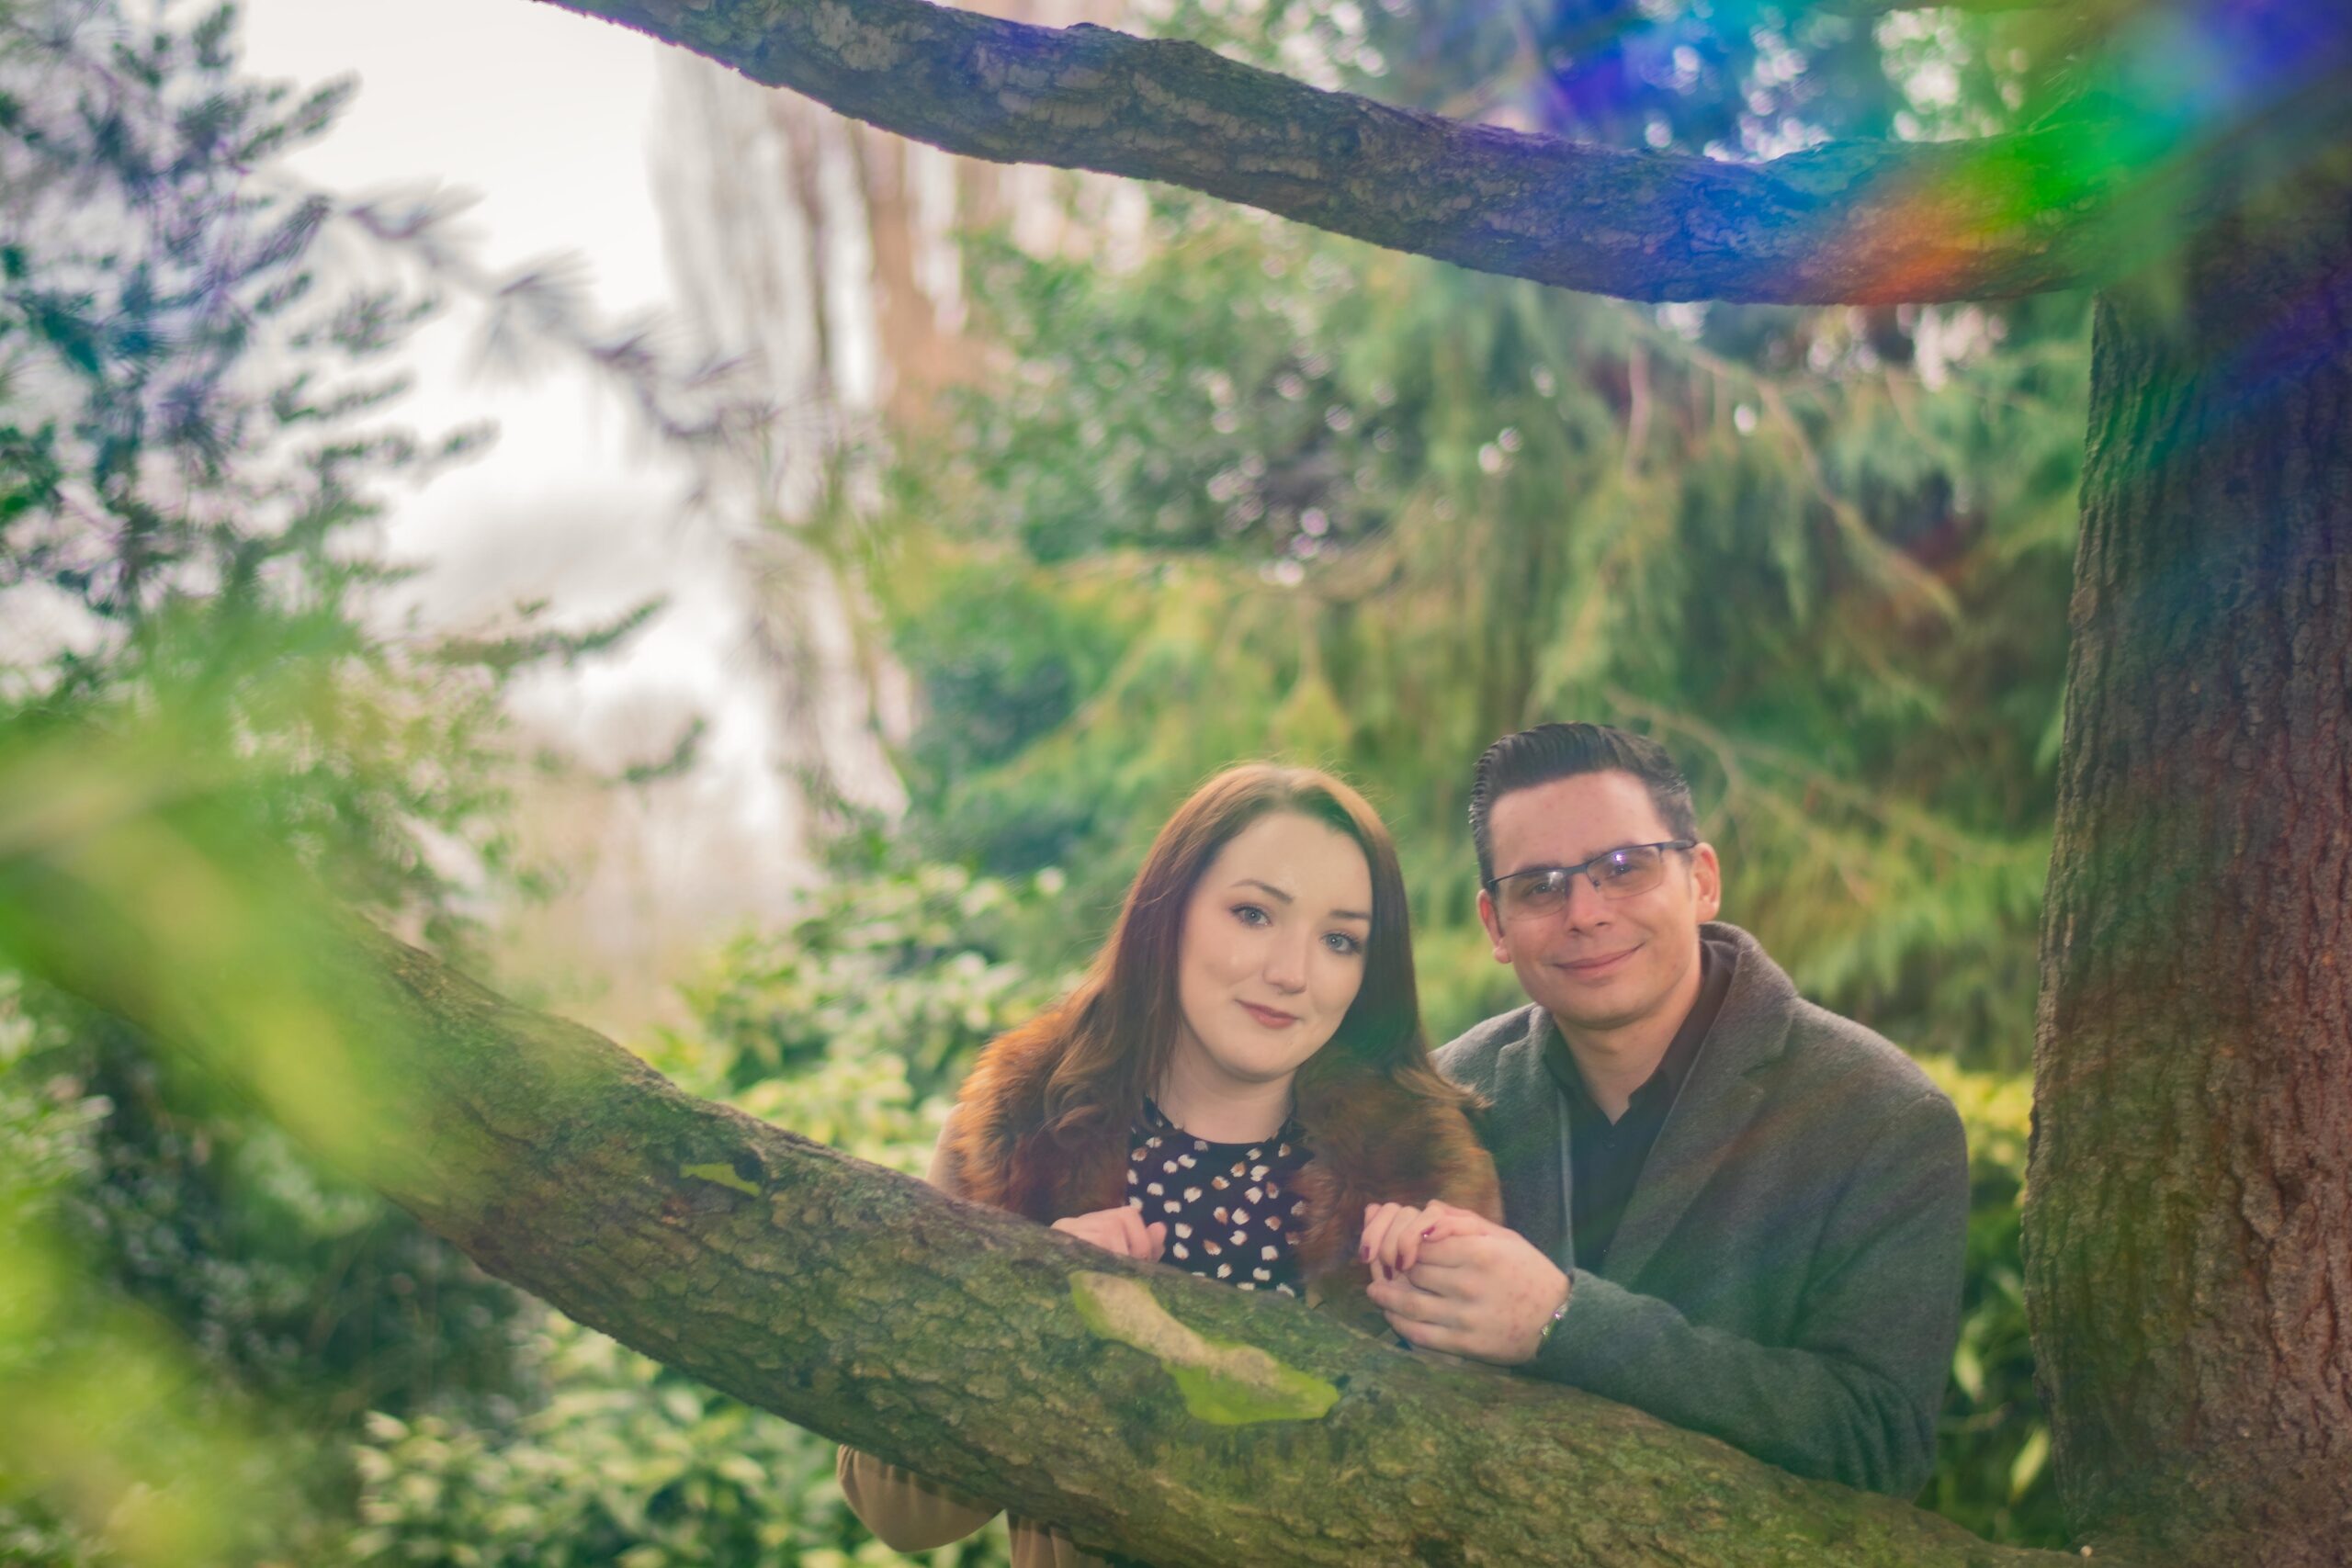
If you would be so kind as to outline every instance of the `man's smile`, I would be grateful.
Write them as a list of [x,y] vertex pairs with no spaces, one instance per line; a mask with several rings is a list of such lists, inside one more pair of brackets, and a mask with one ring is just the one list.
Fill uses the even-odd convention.
[[1598,978],[1614,972],[1645,944],[1636,943],[1615,953],[1577,959],[1554,961],[1554,966],[1575,979]]

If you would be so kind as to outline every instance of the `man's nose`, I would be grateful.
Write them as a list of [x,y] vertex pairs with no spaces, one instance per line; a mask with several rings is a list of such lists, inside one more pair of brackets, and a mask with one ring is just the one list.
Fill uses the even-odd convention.
[[1611,903],[1600,892],[1588,874],[1580,873],[1569,880],[1564,914],[1567,924],[1578,930],[1609,924],[1614,913]]

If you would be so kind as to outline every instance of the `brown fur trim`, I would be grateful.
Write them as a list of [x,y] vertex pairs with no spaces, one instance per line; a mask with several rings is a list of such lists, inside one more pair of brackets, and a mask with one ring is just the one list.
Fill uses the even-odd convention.
[[1495,1165],[1461,1109],[1401,1089],[1386,1077],[1353,1074],[1310,1087],[1303,1083],[1297,1113],[1315,1157],[1299,1174],[1298,1188],[1306,1198],[1310,1219],[1298,1242],[1302,1277],[1317,1281],[1325,1297],[1361,1295],[1370,1272],[1354,1258],[1366,1207],[1381,1201],[1425,1205],[1434,1198],[1500,1224],[1503,1211]]
[[1066,1146],[1045,1129],[1045,1093],[1059,1055],[1058,1022],[1049,1016],[1000,1037],[986,1047],[959,1091],[957,1105],[944,1134],[943,1173],[946,1184],[962,1196],[1049,1224],[1056,1219],[1114,1206],[1125,1201],[1125,1119],[1107,1137],[1097,1128]]
[[[1296,1188],[1306,1201],[1306,1223],[1297,1240],[1302,1276],[1324,1297],[1361,1294],[1369,1274],[1353,1258],[1366,1206],[1379,1202],[1425,1204],[1434,1198],[1500,1223],[1503,1213],[1495,1166],[1461,1110],[1401,1088],[1385,1077],[1352,1072],[1310,1085],[1303,1077],[1296,1113],[1313,1157],[1300,1172]],[[942,1182],[965,1197],[1045,1222],[1115,1206],[1125,1201],[1125,1169],[1132,1115],[1057,1143],[1042,1126],[1046,1089],[1058,1054],[1049,1029],[1033,1025],[1001,1036],[984,1050],[962,1089],[942,1145]]]

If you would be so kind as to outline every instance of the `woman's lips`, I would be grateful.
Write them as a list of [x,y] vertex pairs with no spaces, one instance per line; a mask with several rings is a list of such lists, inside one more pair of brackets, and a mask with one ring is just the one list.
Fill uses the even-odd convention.
[[1241,1006],[1245,1011],[1262,1026],[1272,1029],[1287,1028],[1297,1021],[1296,1015],[1242,1001]]

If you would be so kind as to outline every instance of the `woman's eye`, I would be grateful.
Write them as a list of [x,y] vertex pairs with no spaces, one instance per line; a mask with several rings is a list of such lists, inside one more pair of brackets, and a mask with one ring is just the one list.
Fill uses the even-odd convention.
[[1352,955],[1361,952],[1363,947],[1362,942],[1351,934],[1341,932],[1331,932],[1327,935],[1326,942],[1334,952],[1347,955]]
[[1255,926],[1271,923],[1270,917],[1261,907],[1250,904],[1242,904],[1235,907],[1233,913],[1246,925]]

